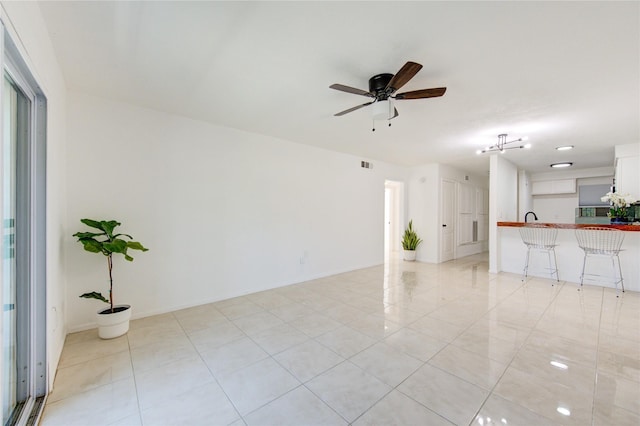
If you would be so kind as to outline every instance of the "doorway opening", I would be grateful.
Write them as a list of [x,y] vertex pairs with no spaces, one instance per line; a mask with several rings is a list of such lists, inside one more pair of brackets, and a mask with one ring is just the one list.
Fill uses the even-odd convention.
[[404,210],[404,182],[385,180],[385,195],[384,218],[384,256],[385,262],[398,256],[401,252],[401,233],[403,224]]

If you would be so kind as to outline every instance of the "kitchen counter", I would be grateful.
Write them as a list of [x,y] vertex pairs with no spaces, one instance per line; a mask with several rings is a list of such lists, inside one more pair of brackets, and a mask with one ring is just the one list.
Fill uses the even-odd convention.
[[[557,228],[558,232],[555,249],[560,282],[574,283],[579,286],[584,253],[579,247],[575,235],[575,229],[594,226],[625,230],[625,237],[619,257],[623,275],[625,290],[640,291],[640,232],[640,225],[627,224],[619,225],[561,224],[534,222],[533,223]],[[496,250],[498,270],[522,275],[526,254],[526,247],[523,243],[518,229],[525,226],[525,222],[497,222],[498,230],[498,238]],[[548,259],[546,255],[534,253],[530,261],[529,276],[541,277],[549,279],[548,269]],[[588,270],[607,276],[612,276],[611,261],[607,258],[594,258],[589,259],[587,266]],[[585,279],[584,285],[598,285],[606,287],[615,287],[609,282],[596,282],[592,280]]]
[[590,227],[601,227],[621,230],[624,231],[640,232],[640,222],[636,222],[636,224],[578,224],[556,223],[528,222],[529,223],[521,222],[497,222],[497,226],[502,227],[522,227],[528,224],[544,225],[552,228],[565,229],[576,229]]

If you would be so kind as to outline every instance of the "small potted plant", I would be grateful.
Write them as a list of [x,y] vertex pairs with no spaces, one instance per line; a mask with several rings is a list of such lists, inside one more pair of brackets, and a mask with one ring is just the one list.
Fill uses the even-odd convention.
[[404,251],[404,260],[411,261],[415,261],[416,257],[416,250],[418,246],[422,241],[417,235],[412,226],[412,220],[410,220],[408,226],[405,230],[402,240],[402,244]]
[[612,223],[621,222],[628,222],[630,214],[629,207],[633,204],[637,202],[637,200],[628,194],[622,195],[615,192],[609,192],[600,199],[604,202],[609,202],[610,206],[610,212],[607,214]]
[[133,237],[127,234],[114,234],[114,229],[122,224],[114,220],[102,221],[87,219],[81,219],[82,223],[92,228],[99,230],[99,232],[78,232],[73,234],[83,246],[86,251],[104,255],[107,259],[109,278],[109,294],[107,299],[101,293],[95,291],[82,294],[80,298],[96,299],[109,304],[109,308],[101,309],[97,312],[97,322],[100,339],[108,339],[118,337],[127,333],[129,328],[129,322],[131,315],[131,305],[114,305],[113,282],[113,254],[122,254],[127,261],[133,261],[133,257],[129,255],[128,250],[134,250],[149,251],[140,242],[132,241]]

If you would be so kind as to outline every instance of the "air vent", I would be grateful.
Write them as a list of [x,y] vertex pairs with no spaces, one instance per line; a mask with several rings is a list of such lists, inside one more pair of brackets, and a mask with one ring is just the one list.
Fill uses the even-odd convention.
[[361,161],[361,167],[364,168],[371,169],[373,168],[373,164],[369,162],[365,161]]

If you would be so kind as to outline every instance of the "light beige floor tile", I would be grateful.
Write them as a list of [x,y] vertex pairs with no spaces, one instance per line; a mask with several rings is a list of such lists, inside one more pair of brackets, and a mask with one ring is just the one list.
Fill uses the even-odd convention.
[[376,340],[380,340],[395,332],[401,328],[400,324],[377,315],[366,315],[350,323],[349,327],[366,335]]
[[163,323],[162,325],[154,326],[145,326],[130,330],[127,335],[128,337],[129,345],[132,349],[141,347],[146,345],[153,344],[164,341],[164,340],[186,336],[186,333],[177,321],[173,320],[174,321]]
[[613,375],[617,376],[638,382],[640,382],[640,359],[637,357],[633,357],[625,355],[617,354],[601,350],[598,355],[598,363],[597,365],[598,371],[609,375]]
[[311,313],[315,312],[308,307],[301,304],[301,303],[296,302],[290,304],[276,307],[269,310],[270,312],[286,322],[290,322],[300,318],[302,318]]
[[265,311],[239,318],[233,321],[234,324],[249,336],[258,334],[272,327],[279,325],[284,324],[284,321],[271,313]]
[[314,339],[346,359],[374,344],[377,340],[347,326],[343,326],[323,334]]
[[192,388],[183,393],[142,410],[143,424],[157,426],[168,425],[203,425],[210,424],[227,425],[239,419],[240,416],[217,383],[210,383],[202,386]]
[[298,329],[310,337],[316,337],[329,331],[333,330],[342,326],[342,324],[326,316],[319,313],[308,313],[307,315],[294,319],[288,323]]
[[375,314],[382,316],[386,319],[394,322],[404,326],[408,325],[416,321],[424,316],[424,314],[417,312],[412,311],[398,305],[387,305],[381,313]]
[[266,311],[262,307],[246,298],[234,303],[218,305],[222,302],[216,302],[216,308],[225,316],[230,320],[241,318],[241,317],[250,315]]
[[[131,425],[209,423],[216,417],[235,426],[245,425],[241,412],[251,424],[293,423],[298,424],[410,424],[537,425],[564,424],[619,426],[640,424],[640,326],[640,292],[615,293],[613,289],[564,283],[552,286],[548,279],[530,279],[524,285],[519,274],[488,274],[486,253],[436,265],[391,258],[386,264],[133,321],[128,335],[108,341],[98,339],[96,329],[67,336],[53,390],[48,400],[42,424],[98,424]],[[275,356],[304,381],[305,385],[270,356]],[[409,373],[396,390],[382,381],[397,384]],[[343,358],[352,358],[360,367],[347,360],[328,368]],[[410,373],[415,363],[428,363]],[[487,391],[499,377],[491,395]],[[502,375],[498,370],[510,363]],[[209,370],[217,371],[218,382]],[[219,408],[222,414],[208,413]]]
[[130,323],[130,330],[136,330],[144,328],[150,328],[157,329],[155,328],[169,329],[173,328],[177,323],[176,318],[173,313],[164,313],[166,314],[155,315],[143,318],[132,320]]
[[135,348],[131,350],[131,359],[133,366],[135,372],[140,373],[147,370],[151,370],[172,362],[184,359],[192,359],[199,356],[191,341],[185,336],[178,336]]
[[466,331],[453,341],[451,345],[455,346],[484,357],[503,363],[507,364],[512,361],[519,349],[521,344],[501,339],[492,335],[488,335],[476,334],[470,331]]
[[365,315],[365,312],[354,307],[338,302],[333,306],[323,311],[323,315],[324,314],[333,319],[345,325],[356,320]]
[[242,369],[222,375],[217,380],[237,410],[244,416],[281,396],[299,386],[300,382],[285,369],[272,359],[268,358]]
[[593,398],[591,394],[583,392],[579,389],[552,382],[538,376],[536,371],[524,372],[513,367],[509,367],[494,389],[494,393],[510,401],[520,405],[559,424],[583,425],[590,424],[592,417]]
[[226,322],[214,327],[194,332],[188,336],[189,338],[198,351],[203,351],[210,350],[239,339],[246,337],[245,333],[240,330],[236,325],[231,322]]
[[332,426],[347,425],[346,421],[304,386],[300,386],[264,406],[251,413],[245,417],[246,422],[249,426],[254,425],[258,426],[265,425],[283,425],[297,426],[304,425],[308,426],[323,425]]
[[274,356],[274,359],[284,367],[299,380],[304,383],[345,360],[344,358],[314,340],[309,340]]
[[353,423],[354,426],[375,426],[379,425],[394,426],[417,425],[442,426],[450,426],[454,424],[452,423],[405,395],[395,390],[393,390]]
[[138,397],[141,409],[146,409],[164,401],[170,400],[192,388],[214,382],[214,379],[207,367],[201,359],[186,359],[167,364],[155,369],[135,374]]
[[54,402],[64,398],[133,376],[133,372],[130,354],[126,350],[118,353],[67,367],[58,369],[54,388],[53,392],[49,394],[48,401]]
[[224,315],[210,305],[203,305],[207,308],[198,310],[195,308],[190,308],[186,310],[176,312],[175,315],[179,323],[185,332],[188,334],[201,330],[213,327],[226,322],[229,320]]
[[594,404],[595,405],[593,422],[593,426],[636,426],[640,424],[640,415],[631,412],[615,405],[609,404],[599,400],[596,400]]
[[261,292],[248,295],[247,298],[256,304],[267,310],[286,305],[290,304],[294,301],[280,294],[275,290],[269,290]]
[[87,340],[70,345],[65,345],[63,349],[58,367],[62,368],[85,362],[121,352],[129,350],[128,338],[126,335],[114,339],[104,340],[98,338],[96,333],[95,339]]
[[348,361],[346,361],[308,382],[306,386],[339,414],[348,421],[352,422],[372,406],[392,389],[387,385]]
[[420,367],[424,363],[415,358],[411,357],[396,349],[384,343],[378,343],[350,358],[350,361],[361,368],[368,373],[371,374],[390,386],[395,387],[403,381]]
[[455,346],[449,345],[428,361],[429,364],[454,375],[466,381],[488,390],[492,389],[507,368],[507,364],[496,361],[487,357],[478,355]]
[[560,358],[570,362],[576,362],[589,367],[595,367],[596,357],[595,341],[579,341],[566,338],[562,336],[534,330],[531,334],[524,346],[538,352],[546,354],[551,357]]
[[292,347],[308,340],[308,336],[292,326],[285,323],[270,328],[251,336],[251,339],[264,349],[269,354],[274,355]]
[[539,347],[527,343],[520,350],[510,366],[518,369],[522,371],[535,372],[536,378],[573,389],[577,389],[592,396],[596,377],[595,363],[591,364],[583,363],[574,360],[569,356],[565,356],[566,352],[558,351],[547,351]]
[[99,339],[98,334],[98,329],[91,329],[83,331],[72,333],[67,335],[65,339],[64,345],[69,346],[78,343],[95,340]]
[[396,388],[401,392],[425,406],[454,424],[469,424],[489,393],[481,388],[433,366],[426,364]]
[[264,359],[269,356],[263,349],[249,338],[242,338],[218,347],[206,350],[200,350],[199,353],[211,372],[217,377],[225,373],[232,372]]
[[139,413],[136,413],[118,420],[114,422],[109,424],[109,426],[143,426],[142,420]]
[[95,425],[108,425],[138,413],[138,402],[136,396],[136,388],[133,378],[129,378],[120,381],[111,383],[82,393],[77,394],[65,399],[47,404],[40,424],[44,426],[76,425],[80,426]]
[[635,381],[616,376],[599,373],[597,376],[595,402],[602,406],[607,405],[614,405],[621,408],[640,416],[640,382]]
[[421,361],[426,362],[448,344],[443,341],[423,334],[408,328],[403,328],[383,339],[383,342],[399,350],[408,355]]
[[632,358],[640,359],[640,342],[617,337],[613,337],[605,334],[600,336],[598,349],[610,352],[625,355]]
[[462,333],[466,327],[449,323],[429,316],[429,314],[408,326],[408,328],[435,338],[448,343],[452,341]]
[[519,405],[509,401],[497,395],[492,394],[483,405],[479,413],[474,419],[472,425],[476,426],[495,426],[516,425],[527,426],[531,425],[548,426],[559,425],[562,423],[554,423],[552,420],[535,413]]

